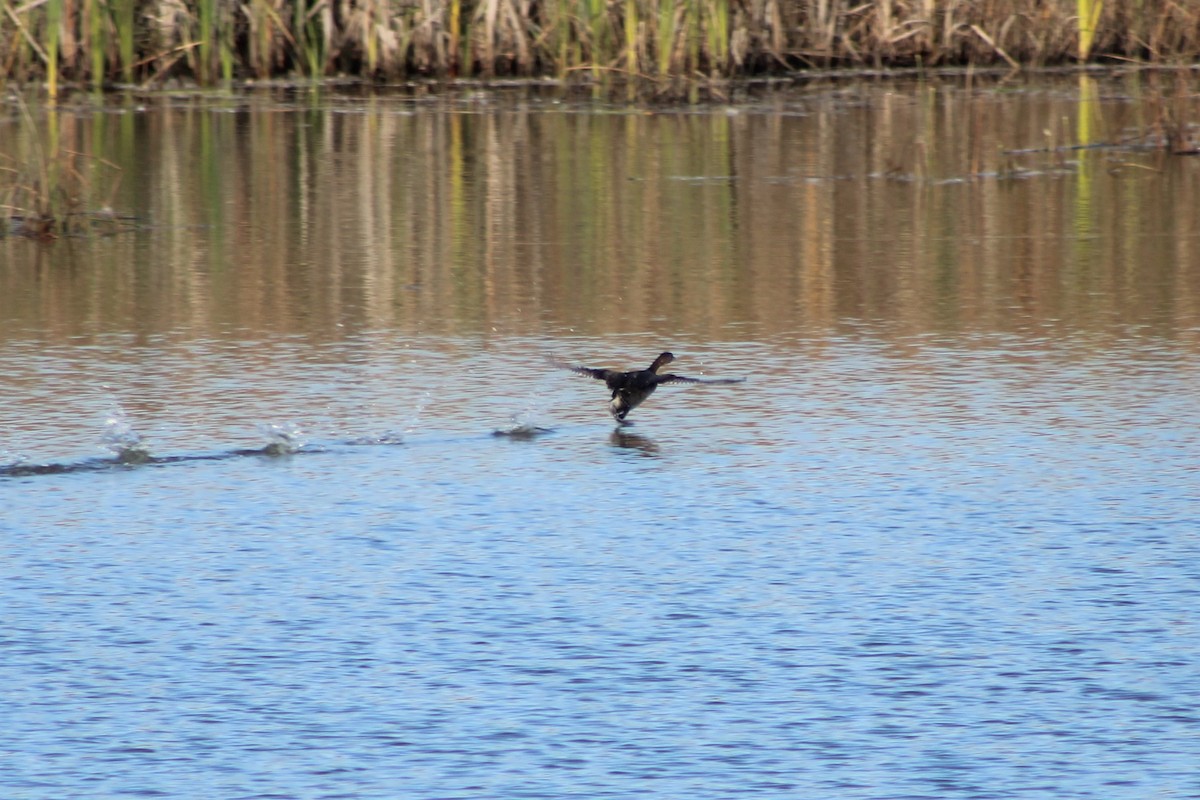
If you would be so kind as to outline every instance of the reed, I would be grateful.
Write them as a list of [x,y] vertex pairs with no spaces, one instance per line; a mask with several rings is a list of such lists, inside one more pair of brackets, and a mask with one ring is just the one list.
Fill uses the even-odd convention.
[[639,74],[638,52],[639,48],[639,18],[637,0],[625,0],[623,27],[624,31],[624,60],[626,72],[631,75]]
[[320,1],[311,7],[306,3],[297,1],[293,10],[293,29],[297,31],[298,45],[305,70],[310,77],[319,77],[325,73],[326,42],[319,19],[322,11],[328,4]]
[[672,2],[664,2],[660,4],[658,19],[658,38],[657,42],[658,60],[658,76],[665,79],[671,72],[673,68],[677,27],[676,25],[677,15],[676,4]]
[[1175,63],[1200,52],[1200,0],[1147,0],[1118,4],[1094,0],[557,0],[29,0],[2,0],[4,25],[0,29],[0,79],[43,78],[49,95],[57,96],[63,83],[98,86],[117,73],[126,84],[172,77],[204,84],[241,77],[320,76],[334,71],[384,79],[412,75],[554,75],[605,80],[612,76],[663,82],[727,77],[826,66],[1034,65],[1103,60]]
[[64,146],[58,110],[47,110],[44,126],[38,124],[21,92],[13,92],[21,125],[33,131],[28,154],[0,154],[0,236],[11,233],[50,242],[62,235],[114,231],[123,222],[111,210],[111,200],[120,179],[111,179],[107,197],[98,202],[96,195],[106,181],[94,178],[103,169],[116,170],[115,164],[91,157]]
[[582,31],[581,37],[584,41],[585,49],[590,52],[590,62],[594,76],[599,77],[599,69],[611,61],[611,27],[607,12],[607,3],[603,0],[588,0],[585,26]]
[[112,0],[114,16],[113,23],[117,33],[118,51],[118,61],[120,65],[121,77],[124,83],[132,84],[134,80],[134,72],[137,55],[135,47],[135,6],[136,0]]
[[217,11],[216,6],[216,0],[197,0],[197,46],[195,55],[197,78],[201,84],[211,84],[213,77],[214,55],[216,51],[215,44]]
[[1093,45],[1103,6],[1103,0],[1077,0],[1077,22],[1079,31],[1078,46],[1078,57],[1080,61],[1087,61]]
[[271,77],[276,35],[276,20],[273,9],[268,0],[252,0],[243,7],[250,24],[248,67],[253,75],[262,79]]
[[90,82],[93,90],[98,90],[102,88],[105,76],[106,56],[107,45],[106,40],[105,9],[98,0],[85,0],[83,12],[86,18],[87,40],[87,48],[90,59]]
[[221,68],[222,80],[227,84],[233,80],[235,69],[234,45],[235,41],[233,34],[235,27],[233,17],[234,11],[231,5],[227,4],[221,7],[218,17],[218,57]]
[[729,28],[729,5],[728,0],[707,0],[703,7],[706,13],[707,48],[713,71],[723,73],[726,69],[726,64],[728,60],[730,35]]
[[51,104],[57,100],[58,92],[59,68],[59,51],[62,28],[62,16],[63,4],[62,0],[47,0],[45,21],[46,35],[46,45],[47,93]]

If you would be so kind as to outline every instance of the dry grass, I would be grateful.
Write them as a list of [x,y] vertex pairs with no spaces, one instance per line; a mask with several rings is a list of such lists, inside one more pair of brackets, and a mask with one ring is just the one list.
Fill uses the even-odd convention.
[[349,74],[369,77],[538,75],[648,78],[661,81],[721,78],[809,67],[971,64],[1020,66],[1104,60],[1174,63],[1200,52],[1200,0],[1141,0],[1137,4],[1083,0],[592,0],[76,0],[0,0],[0,80],[44,80],[52,97],[60,81],[97,87],[117,81],[151,83],[172,77],[208,84],[239,78]]

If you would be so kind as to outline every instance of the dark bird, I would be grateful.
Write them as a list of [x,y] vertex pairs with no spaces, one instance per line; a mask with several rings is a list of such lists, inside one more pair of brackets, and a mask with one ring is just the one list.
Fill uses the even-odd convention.
[[624,422],[627,415],[650,396],[661,383],[677,383],[732,384],[742,382],[745,378],[727,379],[701,379],[672,374],[658,374],[659,369],[675,360],[674,354],[664,351],[646,369],[623,372],[614,370],[557,364],[576,373],[605,381],[607,387],[613,394],[608,410],[618,422]]

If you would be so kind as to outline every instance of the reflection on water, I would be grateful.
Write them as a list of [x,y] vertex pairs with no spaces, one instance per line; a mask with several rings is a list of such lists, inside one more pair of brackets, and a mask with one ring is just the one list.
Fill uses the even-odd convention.
[[[545,97],[399,98],[201,97],[60,112],[63,133],[123,167],[114,206],[146,221],[134,235],[53,243],[0,239],[0,609],[1,797],[539,797],[1138,798],[1196,794],[1198,677],[1194,659],[1200,432],[1196,163],[1127,149],[1060,150],[1061,142],[1120,139],[1139,112],[1137,78],[1021,86],[938,83],[826,86],[733,108],[644,111],[566,105]],[[687,374],[748,377],[729,389],[678,386],[639,408],[633,426],[614,426],[596,386],[553,367],[553,357],[597,365],[639,364],[666,349],[687,360]],[[32,142],[9,124],[0,149],[21,156]]]
[[638,452],[643,455],[652,456],[657,454],[659,448],[652,439],[632,432],[625,428],[618,427],[612,431],[609,437],[610,443],[615,447],[621,448]]
[[[1198,283],[1194,268],[1196,162],[1126,148],[1062,149],[1078,136],[1092,143],[1127,141],[1140,113],[1141,77],[1032,85],[859,84],[772,96],[746,107],[597,112],[535,96],[498,96],[483,102],[386,97],[318,101],[274,96],[148,101],[145,111],[121,107],[59,112],[64,138],[123,167],[114,205],[147,221],[139,234],[43,249],[24,241],[2,240],[0,315],[7,331],[35,330],[59,340],[104,331],[112,319],[137,332],[290,332],[323,340],[382,325],[414,333],[535,333],[548,324],[587,333],[652,331],[728,336],[729,325],[753,325],[758,334],[829,328],[851,321],[889,322],[902,332],[1089,330],[1104,333],[1116,322],[1175,337],[1196,328]],[[32,143],[12,122],[0,130],[4,149],[20,159]]]

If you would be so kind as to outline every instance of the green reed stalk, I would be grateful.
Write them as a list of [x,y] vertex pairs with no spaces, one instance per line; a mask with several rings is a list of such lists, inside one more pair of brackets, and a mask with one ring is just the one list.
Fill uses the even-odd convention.
[[458,73],[462,71],[459,52],[461,31],[461,0],[451,0],[448,11],[448,33],[449,37],[448,68],[453,73]]
[[306,72],[311,78],[318,78],[323,74],[324,66],[323,40],[316,13],[319,9],[320,0],[310,9],[303,0],[294,3],[293,14],[293,30],[298,41]]
[[198,82],[203,85],[208,85],[212,83],[213,46],[216,27],[216,0],[197,0],[198,21],[197,76]]
[[700,38],[700,11],[699,0],[685,0],[685,54],[684,69],[689,74],[696,69],[699,61]]
[[603,0],[588,0],[588,37],[590,41],[590,57],[594,76],[598,78],[600,74],[600,62],[606,38],[604,30],[605,26],[606,4]]
[[218,9],[218,29],[217,38],[222,77],[223,82],[227,85],[232,82],[234,69],[234,59],[235,31],[231,8],[226,5]]
[[712,74],[724,74],[728,61],[729,31],[729,13],[728,0],[710,0],[707,7],[708,11],[708,23],[707,27],[710,70]]
[[104,9],[99,0],[84,0],[85,5],[84,12],[87,22],[88,40],[88,48],[91,62],[90,77],[92,88],[98,92],[102,87],[105,74],[105,62],[106,48],[104,24]]
[[365,31],[368,72],[373,75],[378,68],[379,54],[379,39],[376,33],[376,27],[381,17],[378,0],[367,0],[367,13]]
[[638,15],[637,0],[626,0],[624,18],[625,52],[626,69],[629,75],[636,75],[638,71],[638,56],[637,52],[638,36]]
[[571,27],[567,33],[567,37],[571,43],[571,66],[581,68],[589,64],[593,49],[591,24],[592,12],[589,0],[568,0],[570,18],[571,22]]
[[116,29],[118,44],[118,55],[121,67],[122,80],[127,84],[132,83],[135,60],[135,8],[136,0],[112,0],[114,11],[114,22]]
[[665,77],[669,72],[674,51],[674,46],[676,31],[675,25],[676,17],[676,0],[660,0],[657,36],[658,58],[658,73],[660,77]]
[[563,30],[564,46],[569,54],[565,62],[569,68],[580,68],[586,64],[590,45],[588,41],[586,27],[588,23],[586,15],[590,13],[580,0],[561,0],[562,4],[564,32]]
[[1093,44],[1103,5],[1103,0],[1077,0],[1077,22],[1079,30],[1078,53],[1078,59],[1082,62],[1088,59]]
[[64,0],[49,0],[46,4],[46,34],[45,50],[47,57],[47,90],[50,103],[56,102],[58,91],[60,38],[61,34],[62,4]]

